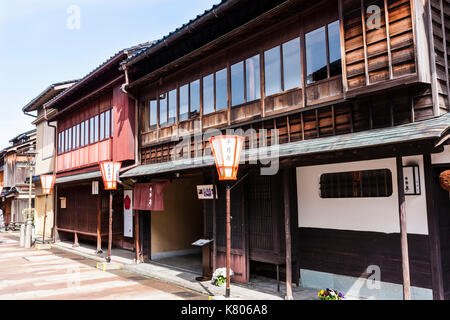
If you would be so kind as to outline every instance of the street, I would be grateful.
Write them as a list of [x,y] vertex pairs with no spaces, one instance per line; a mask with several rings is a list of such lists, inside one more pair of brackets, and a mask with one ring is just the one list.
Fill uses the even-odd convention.
[[148,278],[122,270],[101,271],[96,268],[96,262],[53,248],[49,250],[26,249],[19,247],[19,239],[14,235],[6,233],[0,233],[0,300],[34,300],[38,299],[55,300],[81,300],[106,299],[137,300],[207,300],[208,297],[180,287],[154,279]]

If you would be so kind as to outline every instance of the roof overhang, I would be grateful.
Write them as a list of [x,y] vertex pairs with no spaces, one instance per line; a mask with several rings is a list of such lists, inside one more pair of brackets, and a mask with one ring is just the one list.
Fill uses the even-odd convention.
[[56,178],[55,183],[56,184],[60,184],[73,182],[77,182],[85,180],[92,180],[97,179],[102,177],[101,172],[99,171],[93,171],[95,172],[81,173],[83,174],[70,175]]
[[[371,147],[378,147],[390,145],[403,144],[407,142],[434,141],[433,145],[440,139],[450,127],[450,112],[439,117],[427,120],[398,126],[365,131],[321,138],[305,140],[272,146],[257,148],[244,151],[241,156],[241,163],[247,163],[252,160],[269,161],[274,159],[293,158],[309,155],[330,153],[332,152],[361,149]],[[120,178],[128,178],[144,176],[149,176],[179,171],[206,167],[214,165],[214,160],[212,156],[204,156],[202,157],[182,159],[161,163],[138,166],[122,174]]]
[[25,106],[23,107],[22,111],[25,112],[30,112],[35,111],[41,106],[48,101],[54,97],[59,93],[64,90],[70,87],[75,83],[76,83],[76,80],[69,80],[71,81],[67,81],[53,84],[48,87]]

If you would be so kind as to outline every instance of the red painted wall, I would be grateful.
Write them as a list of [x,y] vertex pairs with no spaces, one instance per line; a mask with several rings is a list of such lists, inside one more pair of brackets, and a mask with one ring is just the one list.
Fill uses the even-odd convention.
[[119,161],[134,160],[135,156],[135,112],[134,101],[128,98],[128,96],[122,91],[120,87],[116,87],[113,91],[112,106],[113,104],[113,137],[114,135],[113,144],[113,157],[115,161]]

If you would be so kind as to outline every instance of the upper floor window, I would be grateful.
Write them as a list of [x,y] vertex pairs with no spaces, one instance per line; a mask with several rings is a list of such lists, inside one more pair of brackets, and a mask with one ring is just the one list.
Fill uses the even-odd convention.
[[340,44],[339,20],[305,34],[307,69],[307,84],[312,83],[341,73],[341,61]]
[[231,66],[231,105],[234,106],[247,102],[255,100],[260,98],[260,74],[259,70],[260,66],[259,61],[259,55],[250,58],[243,61],[237,63]]
[[150,100],[149,105],[149,127],[151,128],[155,128],[157,125],[157,100]]
[[169,91],[168,99],[169,97],[168,106],[168,124],[172,124],[176,122],[177,108],[177,89],[176,89]]
[[167,94],[165,93],[159,96],[159,125],[162,126],[168,125],[167,124]]
[[267,96],[283,91],[295,88],[301,86],[302,73],[301,68],[300,38],[296,38],[286,42],[281,45],[268,50],[264,53],[265,77],[265,88]]
[[187,84],[180,87],[179,90],[180,107],[179,108],[179,119],[180,121],[184,121],[188,119],[189,117],[189,84]]
[[227,93],[227,69],[223,69],[221,70],[216,72],[215,75],[215,103],[216,111],[220,110],[225,109],[228,107]]
[[203,78],[203,114],[207,114],[211,113],[215,111],[214,100],[214,74],[211,74]]

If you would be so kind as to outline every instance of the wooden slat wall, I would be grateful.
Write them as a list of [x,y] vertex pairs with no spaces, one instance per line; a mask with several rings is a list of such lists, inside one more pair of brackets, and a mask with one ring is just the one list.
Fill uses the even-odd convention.
[[[411,4],[409,0],[345,0],[344,5],[344,19],[346,71],[349,90],[397,78],[404,75],[416,73],[416,66],[414,48],[414,37],[411,12]],[[371,28],[367,22],[372,13],[367,14],[367,8],[373,5],[378,6],[380,10],[380,28]]]
[[433,39],[434,48],[433,52],[434,54],[435,70],[437,90],[436,97],[436,102],[438,105],[440,114],[450,111],[450,94],[449,75],[450,39],[450,0],[429,0],[430,2],[431,29],[433,34],[432,41]]

